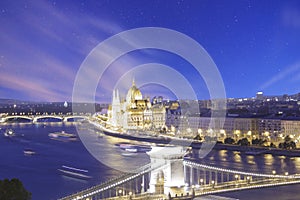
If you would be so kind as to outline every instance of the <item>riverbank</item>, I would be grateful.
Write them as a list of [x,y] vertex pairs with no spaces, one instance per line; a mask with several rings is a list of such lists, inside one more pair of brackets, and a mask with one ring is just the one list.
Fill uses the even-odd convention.
[[219,150],[226,150],[243,152],[243,153],[251,155],[270,154],[277,156],[300,157],[300,150],[287,150],[275,148],[266,147],[250,146],[231,145],[227,144],[223,144],[217,143],[214,147],[214,149]]
[[[160,136],[153,136],[145,134],[140,134],[130,135],[126,133],[113,132],[98,125],[94,123],[91,123],[102,131],[106,135],[119,138],[138,141],[145,142],[160,144],[165,145],[169,144],[172,145],[176,145],[188,147],[192,147],[193,150],[201,149],[203,142],[201,142],[189,139],[178,138],[159,135]],[[214,150],[221,150],[238,151],[246,154],[253,155],[270,154],[278,156],[300,157],[300,150],[286,150],[275,148],[266,147],[250,146],[244,146],[227,144],[219,143],[217,142],[213,147]]]

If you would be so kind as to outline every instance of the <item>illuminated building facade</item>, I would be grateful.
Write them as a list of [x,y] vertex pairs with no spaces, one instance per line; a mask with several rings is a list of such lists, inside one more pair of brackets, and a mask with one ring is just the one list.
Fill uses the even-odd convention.
[[152,105],[149,98],[144,98],[140,90],[136,86],[134,80],[131,87],[127,92],[126,99],[121,100],[118,90],[113,91],[112,103],[108,110],[108,125],[112,127],[119,128],[126,130],[150,130],[154,129],[155,130],[162,129],[165,125],[165,121],[166,109],[163,104],[158,104]]

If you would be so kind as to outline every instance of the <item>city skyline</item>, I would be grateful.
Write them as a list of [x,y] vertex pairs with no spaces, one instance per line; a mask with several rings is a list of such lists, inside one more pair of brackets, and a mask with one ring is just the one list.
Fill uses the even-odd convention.
[[[267,95],[294,94],[300,92],[297,85],[300,81],[300,56],[297,50],[300,43],[300,4],[296,1],[275,1],[271,4],[267,1],[170,1],[166,3],[158,1],[148,2],[133,1],[129,3],[125,1],[66,1],[62,2],[50,1],[40,1],[36,2],[26,1],[1,1],[0,6],[0,21],[2,25],[0,39],[1,43],[0,52],[0,67],[1,71],[0,86],[0,98],[40,101],[71,101],[73,85],[77,71],[88,54],[102,41],[120,32],[139,27],[162,27],[182,32],[200,43],[215,62],[223,79],[227,97],[241,98],[255,96],[257,91],[262,91]],[[139,65],[153,62],[165,64],[177,70],[191,82],[197,91],[198,99],[209,99],[209,94],[205,85],[204,81],[194,76],[189,63],[169,53],[157,50],[148,49],[130,53],[113,63],[107,71],[106,77],[100,81],[95,98],[99,101],[109,102],[114,85],[122,75]],[[154,87],[156,91],[151,96],[169,93],[168,88]],[[140,90],[149,90],[146,94],[151,93],[152,86],[142,86]]]

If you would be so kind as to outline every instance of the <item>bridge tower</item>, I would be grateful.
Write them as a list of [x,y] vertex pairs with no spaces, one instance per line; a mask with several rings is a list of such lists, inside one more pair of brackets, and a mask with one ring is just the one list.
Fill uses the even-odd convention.
[[185,184],[184,179],[184,173],[183,156],[186,150],[182,147],[152,147],[151,151],[147,153],[150,157],[151,161],[151,166],[152,170],[150,175],[149,192],[151,193],[164,194],[168,195],[169,194],[174,195],[183,193],[183,188]]

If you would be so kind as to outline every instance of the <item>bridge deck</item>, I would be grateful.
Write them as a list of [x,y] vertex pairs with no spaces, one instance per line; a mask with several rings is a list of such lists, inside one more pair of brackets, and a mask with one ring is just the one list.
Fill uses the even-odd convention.
[[[194,197],[227,192],[240,190],[260,188],[267,187],[271,187],[292,184],[296,184],[300,183],[300,175],[290,175],[286,176],[282,175],[264,174],[245,172],[234,170],[223,169],[197,163],[188,162],[184,161],[186,166],[191,166],[201,168],[204,170],[213,170],[216,172],[224,172],[234,174],[248,175],[252,177],[251,180],[245,179],[215,183],[213,184],[210,183],[191,187],[185,189],[185,196],[178,195],[177,197],[173,196],[172,199],[191,199]],[[62,198],[61,200],[81,199],[85,199],[118,186],[134,179],[144,174],[149,172],[154,169],[150,164],[136,170],[132,173],[125,174],[115,179],[106,182],[100,185],[98,185],[75,194]],[[130,199],[134,200],[147,199],[163,199],[168,198],[163,194],[141,193],[143,194],[134,194],[122,196],[122,199]],[[107,198],[105,199],[109,200],[113,200],[118,199],[121,197],[119,196]],[[163,166],[156,166],[155,169],[156,169]],[[253,176],[257,176],[254,179]]]
[[132,173],[127,173],[121,176],[98,185],[87,189],[82,191],[68,196],[60,199],[61,200],[85,199],[86,198],[95,195],[95,194],[103,192],[118,186],[136,178],[142,175],[151,171],[152,170],[151,165],[152,164],[148,164],[138,169],[131,172]]

